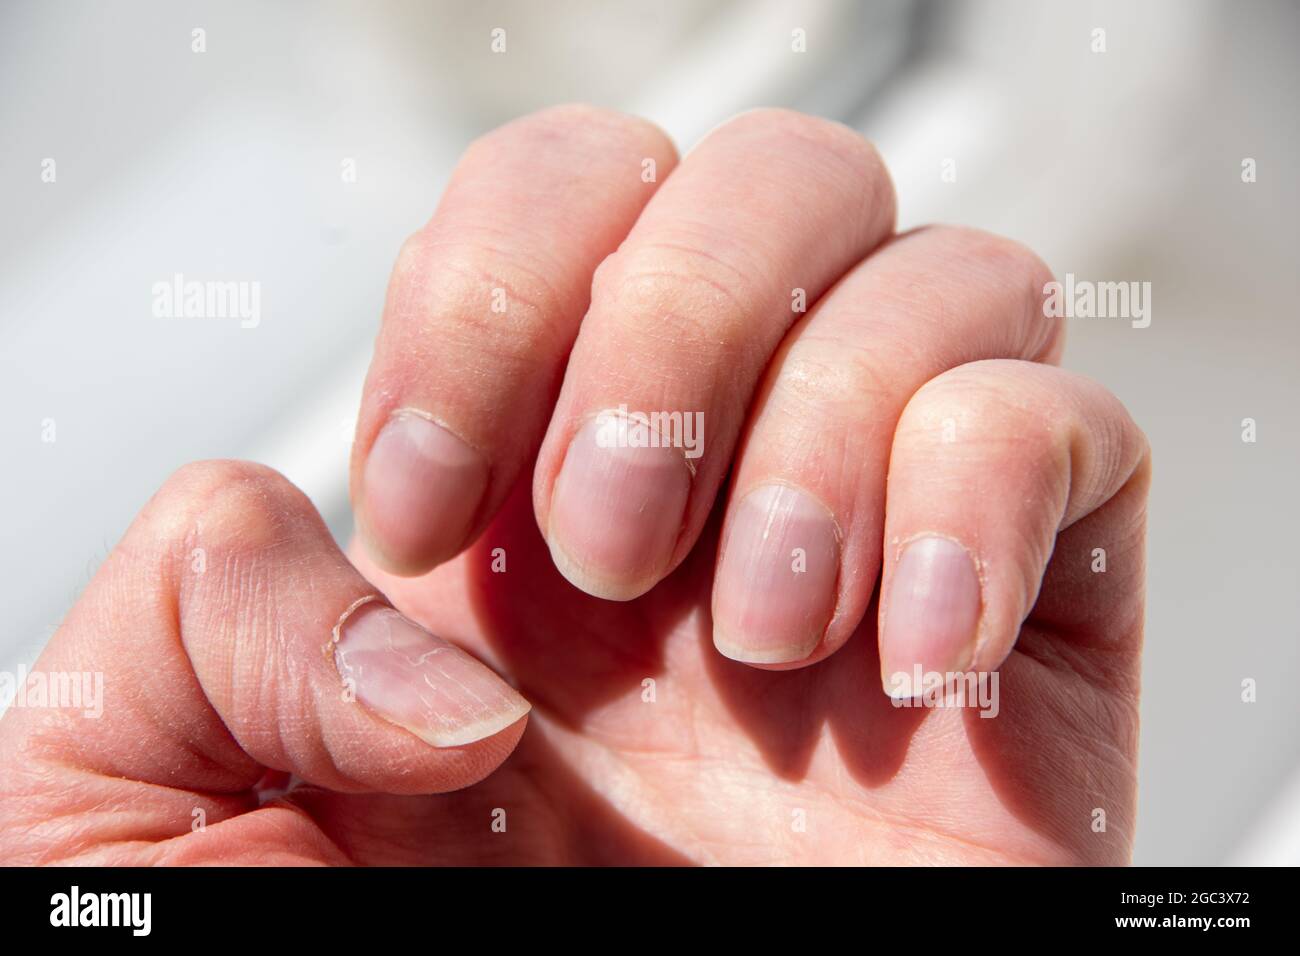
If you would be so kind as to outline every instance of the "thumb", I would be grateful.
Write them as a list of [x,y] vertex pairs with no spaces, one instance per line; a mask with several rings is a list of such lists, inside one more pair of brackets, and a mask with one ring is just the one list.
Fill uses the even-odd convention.
[[0,724],[0,766],[21,772],[37,791],[51,768],[81,770],[125,781],[220,794],[248,790],[271,768],[331,789],[409,794],[441,792],[468,786],[494,770],[515,747],[525,727],[529,704],[484,664],[397,613],[346,560],[306,497],[272,469],[239,462],[208,462],[181,468],[146,506],[71,612],[32,671],[32,680],[47,675],[95,675],[102,690],[102,707],[14,706]]

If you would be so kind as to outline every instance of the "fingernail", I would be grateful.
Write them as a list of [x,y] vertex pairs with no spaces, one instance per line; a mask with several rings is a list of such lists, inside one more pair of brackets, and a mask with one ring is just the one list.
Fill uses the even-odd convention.
[[570,446],[554,487],[546,535],[555,565],[571,583],[590,594],[612,600],[630,600],[653,588],[668,567],[683,523],[692,478],[682,449],[669,447],[623,447],[598,440],[601,430],[599,420],[592,420],[577,432]]
[[335,665],[355,699],[380,717],[407,730],[436,748],[463,746],[489,737],[512,725],[530,711],[529,703],[489,668],[454,645],[419,626],[386,605],[376,602],[364,605],[345,617],[337,632],[334,654]]
[[887,692],[894,696],[915,696],[913,674],[918,667],[924,673],[943,673],[965,671],[972,665],[981,606],[981,588],[972,558],[963,547],[945,538],[931,536],[915,539],[906,546],[894,571],[881,640],[882,680]]
[[392,571],[419,573],[453,556],[465,543],[488,483],[488,466],[482,455],[452,433],[415,410],[400,409],[383,428],[372,447],[363,474],[364,503],[362,521],[364,536],[376,560]]
[[725,657],[748,663],[786,663],[806,659],[818,646],[835,610],[840,555],[834,520],[826,507],[803,491],[770,483],[746,493],[730,520],[717,573],[714,595],[714,644]]

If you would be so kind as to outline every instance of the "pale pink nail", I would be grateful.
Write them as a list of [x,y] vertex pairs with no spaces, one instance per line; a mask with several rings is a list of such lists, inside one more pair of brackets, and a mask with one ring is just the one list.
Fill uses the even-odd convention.
[[457,747],[485,739],[510,726],[529,712],[530,704],[489,668],[452,644],[422,628],[388,606],[375,602],[358,607],[341,625],[334,653],[336,666],[356,700],[382,718],[405,729],[436,748]]
[[406,408],[394,414],[375,440],[364,469],[362,522],[365,539],[378,561],[398,573],[419,573],[451,557],[465,544],[487,486],[489,469],[482,455],[462,440],[421,413]]
[[722,550],[714,591],[714,644],[721,653],[732,659],[749,663],[787,663],[805,659],[816,649],[835,610],[840,553],[834,521],[827,508],[802,490],[769,483],[745,494],[731,517]]
[[653,587],[666,570],[682,528],[692,477],[682,449],[669,447],[603,447],[597,440],[601,426],[594,420],[579,430],[570,446],[554,487],[546,535],[555,564],[572,584],[593,595],[613,600],[631,600]]
[[893,696],[912,696],[916,693],[914,675],[918,667],[923,674],[964,672],[972,666],[981,606],[981,588],[972,558],[963,547],[946,538],[927,536],[909,542],[904,549],[893,574],[880,643],[883,684]]

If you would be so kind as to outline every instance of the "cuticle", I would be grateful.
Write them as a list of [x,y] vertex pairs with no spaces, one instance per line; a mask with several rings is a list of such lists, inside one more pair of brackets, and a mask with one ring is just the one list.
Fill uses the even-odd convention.
[[324,655],[327,660],[331,660],[335,648],[340,642],[342,629],[350,618],[359,610],[367,605],[377,602],[393,610],[391,603],[382,595],[377,593],[371,593],[354,600],[341,614],[334,625],[331,632],[331,638],[323,648]]

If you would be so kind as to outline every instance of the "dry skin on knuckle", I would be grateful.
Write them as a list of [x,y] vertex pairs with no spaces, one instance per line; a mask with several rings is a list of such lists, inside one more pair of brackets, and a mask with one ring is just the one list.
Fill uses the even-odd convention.
[[289,612],[313,613],[310,605],[319,595],[282,586],[285,575],[319,561],[322,569],[331,562],[332,539],[306,496],[284,478],[269,468],[244,462],[220,461],[189,464],[169,479],[142,516],[138,550],[128,558],[128,569],[152,588],[170,593],[181,634],[232,635],[230,648],[210,639],[203,648],[190,648],[190,653],[217,655],[223,668],[232,672],[237,666],[245,679],[260,687],[261,656],[286,641],[278,622]]
[[[485,311],[494,319],[508,322],[516,305],[546,321],[539,323],[542,331],[564,314],[574,295],[558,287],[554,277],[566,274],[560,264],[544,253],[545,237],[528,235],[521,225],[505,228],[483,225],[427,228],[407,239],[399,253],[397,270],[402,286],[414,286],[412,305],[427,322],[444,314],[457,315]],[[493,294],[497,290],[504,291],[506,312],[492,312]]]
[[[473,370],[486,363],[484,377],[512,376],[549,363],[548,357],[568,349],[572,323],[565,319],[571,297],[561,293],[547,276],[550,265],[503,254],[465,237],[445,244],[428,234],[409,241],[401,253],[386,325],[391,330],[387,350],[394,357],[388,374],[398,385],[380,383],[376,390],[401,392],[403,386],[414,387],[432,371],[444,374],[447,369]],[[498,302],[505,311],[493,311]]]
[[927,448],[935,456],[951,459],[954,454],[969,459],[979,455],[986,469],[1013,474],[1062,474],[1067,478],[1071,435],[1051,403],[1025,377],[1033,378],[1032,366],[1022,363],[994,360],[961,366],[923,384],[905,410],[897,432],[902,446],[914,452]]
[[876,419],[870,412],[881,407],[891,394],[890,383],[877,355],[870,350],[842,340],[810,339],[802,338],[793,344],[781,364],[774,383],[774,392],[780,403],[792,405],[792,414],[818,416],[819,427],[850,427],[862,432]]
[[[192,610],[210,616],[214,627],[226,627],[221,618],[232,609],[240,609],[238,616],[260,629],[264,620],[272,619],[277,590],[271,586],[280,563],[290,557],[296,561],[301,550],[319,540],[324,529],[306,497],[277,472],[250,462],[201,462],[187,466],[164,486],[153,529],[159,540],[166,542],[173,569],[177,569],[183,597],[203,597]],[[192,573],[196,552],[202,552],[202,571]]]
[[620,341],[643,344],[624,348],[632,354],[694,356],[715,362],[741,359],[750,363],[765,347],[758,318],[749,315],[745,304],[753,299],[752,293],[743,286],[739,274],[701,257],[668,256],[660,252],[633,255],[622,250],[604,264],[593,292],[593,310],[608,321],[608,332]]
[[258,554],[276,550],[306,530],[316,531],[320,524],[308,499],[281,475],[268,467],[241,461],[214,461],[188,464],[169,480],[156,501],[155,518],[162,523],[156,530],[158,536],[182,546],[194,542],[230,552]]
[[[244,749],[263,755],[286,755],[301,749],[309,720],[265,721],[265,714],[310,714],[321,710],[307,652],[326,641],[332,605],[344,601],[331,590],[344,566],[307,497],[274,470],[243,462],[212,462],[189,466],[175,481],[168,504],[178,523],[172,525],[172,568],[177,581],[177,621],[182,642],[206,693]],[[205,565],[200,573],[191,565],[195,549],[202,549]]]

